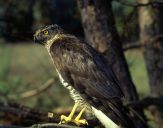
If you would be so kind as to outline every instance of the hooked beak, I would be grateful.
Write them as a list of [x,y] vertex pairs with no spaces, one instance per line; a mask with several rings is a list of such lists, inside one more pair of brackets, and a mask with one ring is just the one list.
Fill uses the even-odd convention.
[[40,42],[37,38],[35,34],[34,37],[34,41],[35,43],[39,43]]
[[39,44],[44,45],[43,41],[44,42],[45,41],[41,40],[40,41],[40,37],[36,35],[34,35],[34,42]]

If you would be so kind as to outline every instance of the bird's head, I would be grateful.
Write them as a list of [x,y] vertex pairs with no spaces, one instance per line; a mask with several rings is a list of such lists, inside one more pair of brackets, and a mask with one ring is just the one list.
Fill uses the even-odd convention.
[[35,42],[40,44],[45,45],[50,41],[48,40],[52,40],[55,36],[63,33],[63,29],[62,29],[57,25],[47,25],[49,26],[40,27],[42,28],[38,29],[34,35],[34,40]]

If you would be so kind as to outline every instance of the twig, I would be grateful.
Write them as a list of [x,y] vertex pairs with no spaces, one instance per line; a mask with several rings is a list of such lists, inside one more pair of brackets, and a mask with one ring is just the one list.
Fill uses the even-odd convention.
[[159,106],[163,105],[163,97],[158,97],[156,98],[152,97],[148,97],[146,98],[145,98],[139,101],[133,102],[128,103],[127,106],[127,107],[131,107],[137,109],[135,110],[140,109],[144,109],[152,105]]
[[20,95],[20,96],[22,99],[32,97],[37,95],[45,91],[50,88],[53,84],[54,83],[54,79],[52,78],[48,80],[47,79],[46,83],[45,83],[38,88],[37,89],[28,91],[21,94]]
[[48,112],[46,112],[30,108],[16,103],[6,102],[0,102],[0,112],[3,113],[4,113],[4,119],[7,118],[7,119],[9,118],[11,122],[15,123],[15,121],[25,122],[30,120],[30,123],[36,123],[41,122],[39,123],[44,122],[49,122],[58,123],[60,121],[60,117],[59,114],[53,113],[53,117],[49,118],[48,116]]
[[0,125],[0,128],[28,128],[26,127],[21,126],[9,125]]
[[137,42],[131,43],[127,43],[127,44],[123,46],[123,51],[125,51],[135,49],[140,48],[144,45],[138,41]]
[[150,43],[152,44],[158,41],[158,40],[163,38],[163,34],[158,34],[160,35],[157,35],[150,39]]
[[70,125],[59,124],[55,123],[46,123],[44,124],[35,124],[29,127],[18,126],[14,125],[0,125],[0,128],[84,128],[82,127],[78,127]]
[[[16,124],[20,125],[25,124],[31,125],[39,123],[58,123],[60,120],[60,115],[66,113],[58,113],[47,112],[30,108],[16,103],[6,102],[0,102],[0,110],[1,116],[3,113],[3,120],[6,121],[4,120],[10,121],[10,124]],[[100,125],[99,121],[98,121],[95,119],[87,119],[87,121],[89,125],[89,127],[93,127],[98,126]],[[49,113],[51,115],[53,116],[49,116]]]
[[78,127],[71,125],[67,125],[54,123],[47,123],[43,124],[36,124],[31,126],[30,128],[84,128],[82,127]]
[[153,37],[154,38],[149,39],[149,41],[144,42],[146,43],[141,43],[141,41],[137,41],[133,43],[127,43],[127,44],[123,46],[123,50],[125,51],[133,49],[141,48],[142,47],[146,44],[149,45],[147,44],[152,44],[157,43],[158,40],[162,38],[163,38],[163,34],[160,34]]

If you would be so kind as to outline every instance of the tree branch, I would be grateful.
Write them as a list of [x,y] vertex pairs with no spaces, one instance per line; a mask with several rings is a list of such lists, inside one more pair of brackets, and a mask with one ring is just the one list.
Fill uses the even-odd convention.
[[53,123],[47,123],[43,124],[36,124],[31,126],[30,128],[85,128],[83,127],[77,127],[72,125],[68,125]]
[[[31,125],[41,123],[56,123],[58,125],[59,120],[60,122],[60,115],[65,114],[67,115],[67,113],[62,113],[64,112],[59,113],[47,112],[30,108],[16,103],[6,102],[0,102],[0,115],[5,123],[6,120],[7,124],[14,124],[21,125],[28,124],[28,126]],[[95,119],[87,119],[89,126],[89,127],[93,127],[98,126],[100,125],[99,121],[98,121]],[[49,125],[47,124],[38,125],[40,126]],[[48,124],[51,125],[55,125],[53,124]]]
[[144,44],[139,41],[137,41],[133,43],[127,43],[127,44],[123,46],[123,50],[125,51],[139,48],[143,47],[145,44],[151,44],[157,43],[158,40],[163,38],[163,34],[159,34],[161,35],[157,35],[150,39],[148,39],[150,40],[145,42],[147,43],[144,43]]
[[127,44],[123,46],[123,51],[124,51],[135,49],[140,48],[144,45],[142,44],[138,41],[137,42],[131,43],[127,43]]
[[21,94],[20,95],[20,96],[22,99],[32,97],[37,95],[45,91],[50,88],[53,84],[54,83],[54,79],[52,78],[50,79],[49,79],[42,85],[38,88],[37,89],[28,91]]
[[160,35],[157,35],[150,39],[150,43],[152,44],[158,41],[158,40],[163,38],[163,34],[158,34]]
[[[58,113],[46,112],[30,108],[19,104],[7,102],[0,102],[0,106],[1,120],[3,119],[5,123],[5,119],[7,122],[7,124],[11,124],[23,125],[25,124],[32,125],[31,127],[29,128],[38,128],[55,127],[53,126],[60,128],[73,128],[73,127],[75,128],[75,126],[72,127],[70,124],[66,125],[59,125],[58,123],[60,120],[60,115],[65,113]],[[130,108],[130,107],[135,109],[133,110],[145,109],[152,105],[154,105],[161,108],[161,107],[163,104],[163,97],[155,97],[157,98],[152,97],[148,97],[139,101],[127,103],[126,107]],[[100,125],[98,121],[94,119],[87,119],[89,126],[87,127],[93,127],[98,126]],[[4,128],[15,128],[15,126],[4,126],[2,127]],[[18,128],[25,128],[22,126]],[[39,123],[46,123],[44,124],[38,124]],[[0,128],[3,126],[0,124]],[[48,115],[52,115],[53,116],[48,116]],[[37,125],[34,125],[32,124],[36,124]]]
[[[29,90],[20,94],[14,95],[16,94],[9,94],[7,97],[10,99],[17,99],[15,98],[25,99],[35,96],[36,96],[46,91],[54,85],[53,83],[55,83],[53,82],[59,80],[56,78],[51,78],[47,80],[44,84],[39,86],[37,89]],[[1,94],[1,96],[5,97],[7,96],[5,96]]]
[[29,127],[18,126],[12,125],[0,125],[0,128],[85,128],[83,127],[77,127],[72,125],[68,125],[53,123],[46,123],[44,124],[35,124]]
[[158,107],[161,107],[159,106],[163,105],[163,97],[155,97],[157,98],[153,97],[147,97],[143,99],[142,100],[128,103],[126,106],[129,107],[135,108],[136,110],[139,109],[145,109],[152,105],[154,105]]
[[133,7],[137,7],[135,8],[139,7],[150,6],[150,5],[154,6],[159,4],[163,4],[163,1],[154,1],[146,3],[129,3],[125,1],[119,0],[113,0],[123,5]]
[[30,120],[31,124],[41,122],[54,122],[52,123],[56,122],[56,123],[60,121],[60,117],[59,114],[53,113],[53,117],[48,117],[49,112],[45,112],[30,108],[16,103],[6,102],[0,102],[0,112],[4,113],[4,115],[3,115],[5,119],[8,119],[9,118],[11,122],[11,124],[19,123],[19,121],[21,122],[25,122]]

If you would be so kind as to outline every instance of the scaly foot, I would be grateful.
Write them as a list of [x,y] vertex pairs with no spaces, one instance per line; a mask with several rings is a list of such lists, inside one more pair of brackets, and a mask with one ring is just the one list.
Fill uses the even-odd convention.
[[74,122],[77,126],[88,125],[88,122],[84,119],[77,119],[73,120],[73,124]]
[[71,117],[68,116],[67,118],[65,115],[61,115],[61,122],[60,120],[59,124],[65,124],[73,121]]
[[77,104],[76,102],[71,112],[67,118],[65,115],[61,115],[61,120],[59,124],[63,124],[71,122],[73,122],[73,120],[72,119],[78,106],[78,102]]
[[73,117],[77,108],[79,104],[77,103],[76,102],[71,112],[68,117],[64,115],[61,115],[61,120],[59,124],[63,124],[71,122],[75,123],[77,126],[86,125],[88,125],[88,122],[84,119],[80,119],[86,108],[86,107],[83,108],[75,119],[73,119]]
[[84,119],[80,119],[86,108],[85,106],[80,112],[76,118],[74,118],[76,119],[72,121],[78,126],[84,125],[88,125],[88,122]]

